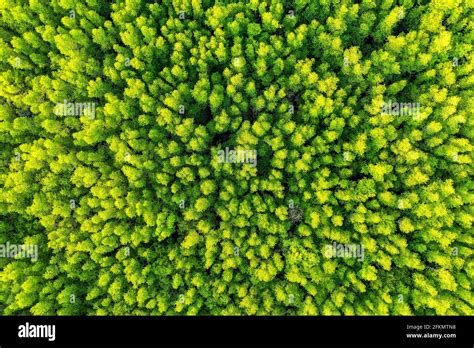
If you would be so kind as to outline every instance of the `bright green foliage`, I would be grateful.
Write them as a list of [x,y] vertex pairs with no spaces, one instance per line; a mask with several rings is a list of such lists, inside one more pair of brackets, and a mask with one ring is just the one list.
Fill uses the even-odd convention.
[[[0,243],[38,245],[38,261],[21,257],[0,259],[0,314],[119,315],[209,314],[216,315],[473,315],[473,216],[474,4],[473,0],[391,1],[387,0],[209,1],[3,0],[0,6]],[[227,148],[257,150],[256,164],[219,162],[218,151]],[[327,245],[363,246],[363,258],[325,255]],[[388,101],[411,104],[383,111]],[[54,111],[64,102],[64,113]]]

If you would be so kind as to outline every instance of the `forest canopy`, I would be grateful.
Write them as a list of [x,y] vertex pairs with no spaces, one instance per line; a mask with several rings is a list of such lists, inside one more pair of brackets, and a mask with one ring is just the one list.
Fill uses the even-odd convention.
[[149,1],[139,0],[3,0],[0,5],[0,315],[473,315],[473,218],[474,2],[470,0],[298,0],[236,1],[180,0]]

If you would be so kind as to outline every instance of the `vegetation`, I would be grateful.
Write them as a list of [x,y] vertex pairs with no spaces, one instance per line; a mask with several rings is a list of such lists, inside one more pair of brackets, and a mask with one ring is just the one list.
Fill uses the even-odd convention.
[[[297,0],[293,1],[125,0],[5,0],[0,3],[0,244],[38,245],[38,260],[21,256],[0,258],[0,314],[70,315],[473,315],[473,204],[474,2],[467,0]],[[327,245],[358,246],[364,257],[323,253]],[[227,149],[256,155],[253,165],[234,156],[219,160],[218,152]]]

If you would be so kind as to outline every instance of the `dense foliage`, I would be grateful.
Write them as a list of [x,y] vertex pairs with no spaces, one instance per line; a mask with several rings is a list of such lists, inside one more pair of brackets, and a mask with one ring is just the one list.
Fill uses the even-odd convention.
[[[473,315],[473,170],[474,2],[470,0],[294,0],[241,1],[177,0],[151,1],[137,0],[3,0],[0,9],[0,244],[38,245],[38,260],[18,256],[0,258],[0,314],[117,315],[121,314],[306,315],[410,315]],[[226,149],[256,151],[255,165],[218,160],[218,151]],[[326,245],[363,246],[364,258],[325,256]],[[386,103],[407,103],[398,110],[386,107]]]

